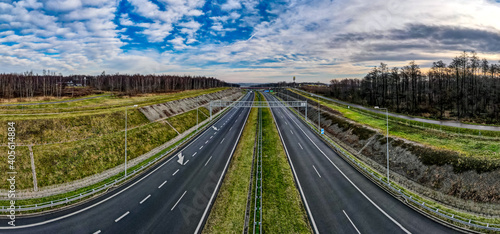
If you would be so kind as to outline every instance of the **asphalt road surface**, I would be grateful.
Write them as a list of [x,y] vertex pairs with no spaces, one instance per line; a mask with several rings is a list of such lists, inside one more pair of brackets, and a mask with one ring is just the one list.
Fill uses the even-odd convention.
[[[248,116],[250,108],[232,108],[211,127],[181,150],[184,156],[183,165],[179,164],[177,155],[156,165],[147,172],[117,189],[97,199],[64,211],[28,218],[16,218],[16,229],[6,229],[8,220],[2,219],[0,225],[0,233],[150,233],[191,233],[200,232],[209,213],[212,204],[216,197],[216,193],[227,168]],[[249,93],[241,100],[248,101],[253,101],[254,93]]]
[[[297,183],[313,227],[316,233],[431,233],[455,233],[456,231],[440,224],[415,211],[380,188],[361,174],[339,156],[304,123],[287,108],[272,108],[272,112],[276,121]],[[273,95],[265,94],[266,99],[272,101],[278,101]]]
[[[414,117],[399,114],[391,113],[389,111],[388,115],[393,117],[425,123],[454,127],[469,129],[477,130],[500,131],[500,126],[490,126],[482,125],[466,124],[456,121],[447,121],[433,120]],[[382,114],[386,114],[385,110],[379,110],[365,107],[360,105],[349,103],[342,101],[325,97],[301,90],[299,91],[309,94],[313,96],[318,96],[323,99],[344,105],[350,106],[367,111]]]

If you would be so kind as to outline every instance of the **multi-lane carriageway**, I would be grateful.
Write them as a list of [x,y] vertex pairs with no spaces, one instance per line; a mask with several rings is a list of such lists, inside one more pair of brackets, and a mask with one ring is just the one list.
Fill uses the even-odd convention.
[[[290,164],[312,226],[316,233],[450,233],[455,233],[456,231],[440,224],[415,211],[390,195],[366,178],[346,162],[300,119],[287,108],[272,107],[271,109],[278,128]],[[265,98],[269,101],[278,101],[275,96],[265,93]]]
[[[119,188],[96,199],[65,210],[32,217],[18,218],[16,222],[16,228],[8,228],[5,222],[0,223],[0,233],[199,233],[203,227],[220,185],[249,114],[249,108],[232,108],[209,128],[180,150],[184,156],[183,165],[179,164],[176,156],[165,160]],[[327,145],[287,108],[273,107],[272,111],[294,175],[313,229],[317,233],[452,233],[456,231],[440,224],[411,209],[375,185],[344,161]],[[241,100],[252,101],[255,94],[251,91]],[[278,101],[273,95],[265,94],[266,99],[270,101]]]
[[[0,223],[0,233],[124,233],[193,233],[201,231],[222,180],[249,114],[250,108],[232,108],[223,116],[209,128],[181,150],[184,156],[183,165],[179,164],[176,157],[172,157],[152,168],[147,172],[117,189],[97,199],[64,211],[28,218],[16,218],[16,229],[6,229],[7,221]],[[248,94],[241,100],[248,101],[254,100],[254,92]]]

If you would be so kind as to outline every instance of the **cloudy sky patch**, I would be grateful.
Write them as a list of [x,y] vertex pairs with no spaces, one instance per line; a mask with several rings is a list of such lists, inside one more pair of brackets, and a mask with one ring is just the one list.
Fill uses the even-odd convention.
[[0,72],[23,72],[29,70],[40,73],[44,69],[66,74],[100,74],[103,70],[107,73],[160,73],[202,75],[213,76],[232,82],[246,82],[291,81],[291,77],[296,76],[299,81],[318,81],[327,82],[332,78],[361,77],[374,66],[386,61],[391,66],[399,66],[415,59],[425,65],[437,60],[449,60],[464,50],[476,50],[480,56],[497,62],[500,58],[500,2],[491,0],[408,0],[352,0],[266,1],[244,0],[120,0],[116,1],[98,0],[22,0],[18,1],[0,0]]

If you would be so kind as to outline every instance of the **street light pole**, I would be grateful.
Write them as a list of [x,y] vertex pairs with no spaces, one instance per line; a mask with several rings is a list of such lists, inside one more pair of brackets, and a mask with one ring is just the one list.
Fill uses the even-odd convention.
[[[196,115],[197,119],[196,132],[198,131],[198,117],[199,113],[198,112],[199,108],[199,104],[197,103],[198,104],[197,109],[197,117]],[[199,98],[197,95],[197,102],[199,102]]]
[[320,108],[319,97],[320,96],[316,95],[318,104],[318,130],[321,134],[320,118],[320,113],[321,109]]
[[389,171],[389,138],[388,140],[389,134],[388,116],[388,109],[386,108],[381,108],[377,106],[375,106],[375,109],[385,109],[386,111],[386,141],[387,163],[387,177],[388,183],[390,186]]
[[[126,107],[125,120],[125,167],[124,169],[125,173],[125,177],[127,177],[127,130],[128,114],[128,108],[130,107]],[[139,105],[135,105],[132,107],[136,107]]]

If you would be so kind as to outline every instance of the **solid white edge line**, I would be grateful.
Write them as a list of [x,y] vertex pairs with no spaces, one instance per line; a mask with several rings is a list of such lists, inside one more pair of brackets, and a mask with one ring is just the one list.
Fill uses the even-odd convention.
[[240,139],[243,130],[248,119],[249,115],[251,111],[249,110],[247,114],[247,116],[241,129],[239,135],[228,159],[224,168],[214,191],[200,221],[194,233],[196,233],[195,234],[199,232],[206,216],[215,196],[218,189],[219,188],[228,166],[232,158],[233,154]]
[[316,166],[312,165],[317,174],[318,174],[319,178],[321,178],[321,176],[318,171],[315,167]]
[[185,195],[187,191],[188,190],[186,190],[174,205],[171,209],[171,211],[173,211],[177,205]]
[[[281,131],[278,125],[279,124],[275,124],[278,130],[279,135],[285,150],[289,162],[293,173],[295,178],[301,194],[308,213],[315,233],[319,233],[314,218],[307,202],[307,200],[304,193],[297,175],[290,157],[285,143],[282,136]],[[272,108],[270,108],[275,123],[277,123],[275,118],[274,116],[274,112]]]
[[304,134],[327,159],[351,184],[354,188],[355,188],[373,205],[382,213],[405,232],[409,234],[411,233],[406,229],[398,222],[388,214],[374,202],[351,181],[337,166],[337,165],[333,163],[333,162],[315,143],[305,132],[297,123],[293,118],[291,118],[289,113],[285,112],[290,118]]
[[140,204],[142,204],[148,199],[151,197],[151,194],[150,194],[142,200],[141,199]]
[[211,155],[210,157],[207,161],[204,166],[206,166],[211,159],[212,157]]
[[342,210],[345,215],[348,219],[357,232],[358,234],[362,234],[361,233],[357,228],[353,222],[344,210]]
[[180,169],[178,169],[172,174],[172,176],[176,176],[174,175],[178,173]]
[[119,221],[130,213],[128,210],[127,212],[120,216],[119,218],[115,219],[115,222],[118,222]]
[[[89,206],[82,209],[66,215],[60,217],[45,221],[37,223],[19,226],[9,227],[0,227],[0,230],[19,229],[39,226],[42,225],[64,219],[80,213],[97,206],[113,198],[134,186],[158,170],[166,164],[176,157],[171,157],[155,169],[144,176],[132,184],[120,191],[101,201]],[[182,149],[185,149],[195,142],[201,137],[209,131],[206,130],[187,145]],[[228,114],[235,109],[232,109],[224,114],[225,116],[221,117],[214,123],[211,125],[213,126],[222,120]],[[216,134],[217,132],[213,133]]]
[[158,188],[158,189],[162,187],[167,181],[164,181]]

